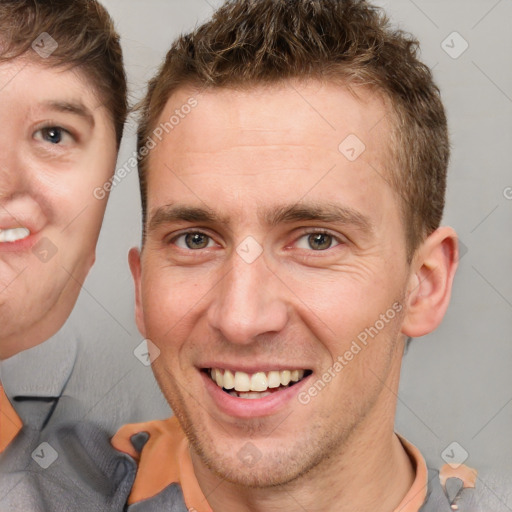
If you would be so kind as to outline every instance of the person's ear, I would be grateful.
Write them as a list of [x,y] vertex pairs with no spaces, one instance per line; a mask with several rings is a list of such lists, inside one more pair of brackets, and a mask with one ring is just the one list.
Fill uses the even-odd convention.
[[406,297],[406,312],[401,331],[405,335],[411,337],[420,337],[433,331],[439,326],[445,314],[449,304],[454,276],[458,263],[458,240],[455,231],[449,227],[440,227],[429,236],[417,250],[413,259]]
[[140,251],[136,248],[132,248],[129,252],[129,263],[135,286],[135,313],[136,323],[140,333],[146,339],[146,331],[142,306],[141,283],[141,256]]

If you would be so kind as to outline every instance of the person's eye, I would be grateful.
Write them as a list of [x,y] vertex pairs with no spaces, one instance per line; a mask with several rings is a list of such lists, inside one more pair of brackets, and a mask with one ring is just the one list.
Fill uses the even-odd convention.
[[173,242],[177,247],[188,250],[197,250],[204,249],[216,246],[216,245],[212,238],[205,234],[200,232],[189,232],[181,235],[174,239]]
[[58,126],[50,126],[39,129],[35,132],[34,137],[35,139],[40,141],[49,143],[53,145],[63,145],[68,144],[74,141],[74,139],[70,132],[65,129]]
[[296,244],[296,248],[317,251],[324,251],[333,248],[341,243],[332,235],[327,233],[318,232],[314,233],[307,234],[299,238]]

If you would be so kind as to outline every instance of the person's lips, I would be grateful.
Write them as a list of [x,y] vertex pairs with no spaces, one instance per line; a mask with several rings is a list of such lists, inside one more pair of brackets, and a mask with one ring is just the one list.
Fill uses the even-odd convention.
[[312,374],[310,369],[293,367],[270,370],[271,366],[265,366],[260,372],[258,368],[236,370],[236,366],[230,366],[228,370],[217,363],[211,367],[202,368],[200,372],[207,392],[218,411],[232,418],[246,419],[268,417],[280,413],[293,404],[296,397]]
[[232,371],[227,369],[214,368],[207,370],[212,380],[216,383],[218,387],[226,391],[231,395],[239,398],[250,399],[264,398],[274,392],[290,387],[299,382],[311,372],[306,369],[282,370],[261,371],[250,374],[243,371]]
[[9,223],[0,221],[0,253],[21,253],[29,251],[32,249],[39,239],[38,235],[42,229],[35,223],[26,223],[17,225],[13,222]]
[[13,243],[18,242],[27,238],[32,234],[29,229],[21,226],[7,229],[0,229],[0,243]]
[[27,208],[24,210],[10,208],[8,212],[3,208],[0,207],[0,252],[21,252],[30,250],[36,243],[38,239],[38,235],[43,229],[47,222],[45,216],[39,211],[34,208]]

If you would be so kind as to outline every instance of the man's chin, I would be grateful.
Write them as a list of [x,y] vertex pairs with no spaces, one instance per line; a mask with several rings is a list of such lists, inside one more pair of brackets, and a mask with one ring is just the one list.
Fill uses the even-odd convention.
[[287,485],[297,479],[299,475],[294,471],[280,469],[276,471],[276,465],[273,463],[261,463],[253,467],[249,467],[239,463],[234,459],[231,464],[228,460],[225,464],[218,464],[210,465],[209,469],[217,475],[221,479],[239,487],[255,489],[262,489]]
[[288,454],[272,452],[262,454],[254,444],[247,442],[238,450],[228,455],[219,456],[214,454],[208,454],[202,453],[196,456],[200,459],[202,465],[217,476],[220,480],[229,482],[238,487],[257,489],[262,489],[280,486],[285,486],[294,482],[316,465],[313,461],[309,461],[303,457],[292,457]]

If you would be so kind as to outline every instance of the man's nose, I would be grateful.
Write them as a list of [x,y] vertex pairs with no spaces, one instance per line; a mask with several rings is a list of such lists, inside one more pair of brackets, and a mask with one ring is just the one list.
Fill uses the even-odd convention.
[[284,329],[288,321],[289,313],[288,306],[285,296],[285,287],[267,266],[264,255],[260,256],[255,262],[248,263],[234,252],[231,269],[214,291],[214,298],[207,313],[210,326],[219,331],[226,340],[232,343],[249,344],[262,334],[276,333]]
[[[27,171],[25,170],[21,161],[21,155],[15,148],[5,140],[0,140],[0,200],[7,200],[21,194],[28,185]],[[2,138],[0,134],[0,139]]]

